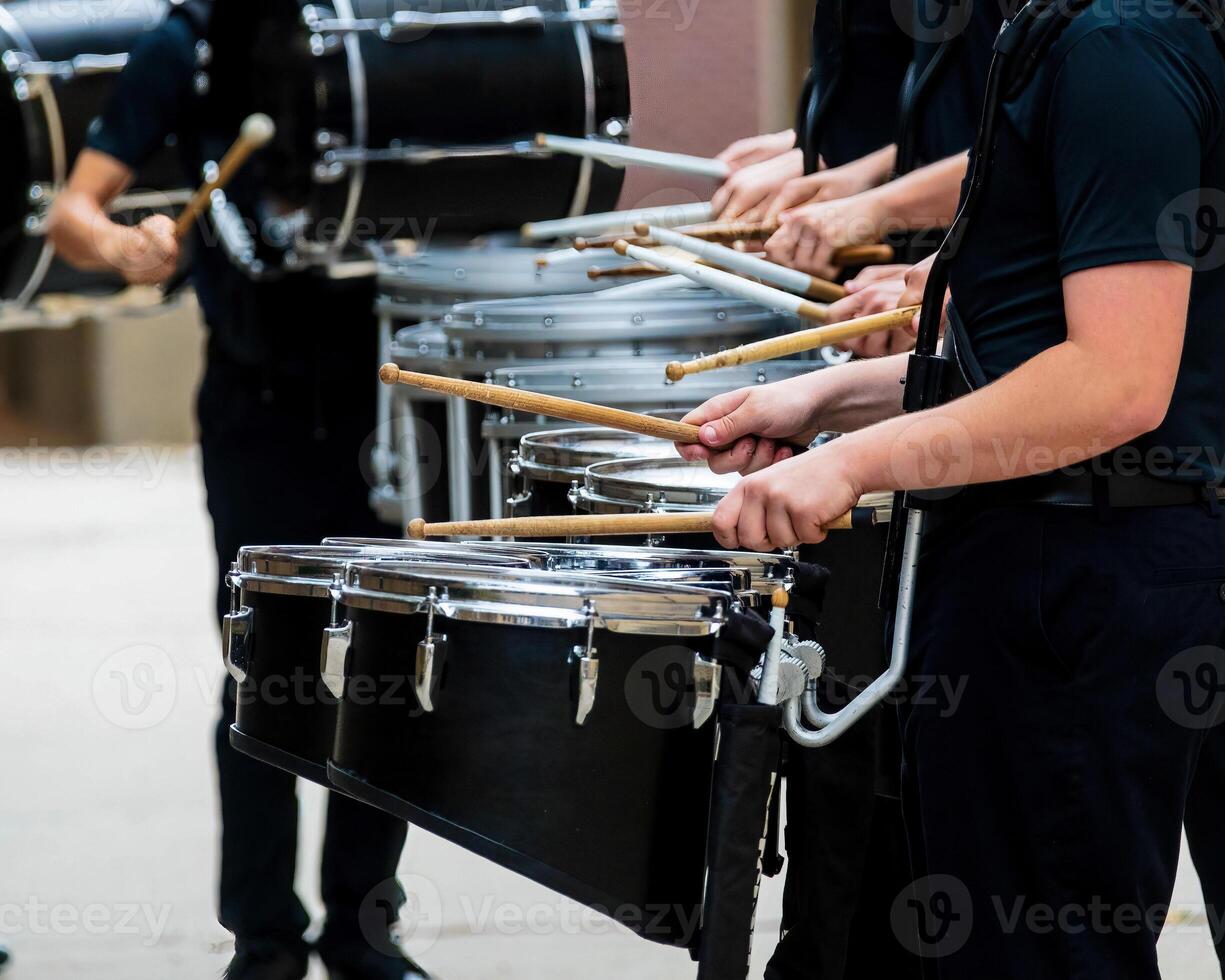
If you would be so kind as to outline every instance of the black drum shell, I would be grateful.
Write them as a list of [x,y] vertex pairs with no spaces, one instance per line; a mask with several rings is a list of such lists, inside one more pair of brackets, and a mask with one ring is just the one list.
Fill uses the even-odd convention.
[[[706,837],[715,747],[713,721],[694,731],[691,722],[693,652],[710,651],[713,640],[596,632],[600,672],[594,707],[583,726],[575,725],[573,647],[585,644],[586,631],[435,619],[435,631],[448,635],[447,654],[433,712],[423,712],[413,692],[411,672],[426,616],[348,608],[353,627],[350,673],[376,679],[377,691],[347,690],[341,706],[330,776],[341,789],[587,905],[613,915],[648,939],[684,946],[692,940],[703,898]],[[665,673],[680,680],[666,690],[658,682]]]
[[251,636],[252,658],[247,678],[238,684],[236,717],[230,741],[243,752],[322,785],[328,785],[326,765],[333,744],[337,701],[320,678],[319,667],[323,630],[330,624],[331,602],[326,596],[297,595],[243,590],[243,604],[252,610]]
[[[501,144],[532,139],[537,132],[588,136],[587,87],[572,23],[511,29],[486,27],[431,30],[389,42],[370,29],[349,35],[360,51],[364,75],[367,147]],[[306,241],[334,245],[352,192],[347,174],[329,183],[316,180],[313,168],[323,152],[316,139],[319,132],[337,133],[341,147],[358,145],[349,57],[344,45],[325,55],[311,54],[311,35],[302,22],[300,0],[264,0],[255,8],[244,0],[216,0],[211,37],[214,55],[208,125],[219,132],[234,132],[249,112],[264,111],[277,123],[277,138],[251,165],[250,181],[263,188],[262,201],[279,209],[303,209],[307,216]],[[566,216],[573,206],[583,163],[561,155],[549,158],[513,157],[456,158],[426,163],[383,161],[366,163],[353,235],[360,240],[427,239],[437,234],[471,234],[514,228],[528,220]],[[610,40],[592,44],[595,124],[629,115],[627,72],[623,45]],[[354,0],[354,15],[382,20],[399,10],[463,11],[513,8],[513,3],[484,4],[463,0]],[[584,210],[603,211],[616,206],[624,171],[596,163]]]

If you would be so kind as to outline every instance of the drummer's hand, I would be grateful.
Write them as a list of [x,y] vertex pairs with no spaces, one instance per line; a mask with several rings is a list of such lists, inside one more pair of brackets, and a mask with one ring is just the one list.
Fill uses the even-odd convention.
[[844,165],[801,176],[788,181],[772,199],[765,215],[765,221],[777,220],[783,212],[808,204],[813,204],[850,197],[871,189],[878,184],[868,167],[861,161],[855,161]]
[[175,233],[175,221],[164,215],[152,215],[133,227],[114,225],[116,231],[108,249],[99,248],[129,284],[159,284],[171,278],[176,271],[180,256],[180,245]]
[[759,220],[765,213],[772,198],[785,183],[803,172],[803,152],[797,148],[735,171],[723,184],[712,198],[712,209],[720,220]]
[[770,159],[794,148],[796,140],[795,131],[790,129],[781,132],[757,135],[735,141],[716,156],[734,171]]
[[807,446],[821,430],[816,421],[818,409],[812,386],[812,378],[802,376],[773,384],[745,388],[717,396],[688,414],[683,421],[700,427],[700,444],[676,444],[682,458],[693,461],[705,460],[714,473],[754,473],[795,455],[795,446]]
[[768,472],[747,476],[731,490],[715,510],[713,525],[715,537],[723,547],[738,550],[767,551],[821,542],[826,534],[824,527],[855,507],[862,494],[851,468],[836,450],[837,439],[830,443],[778,464]]
[[[922,304],[930,272],[936,258],[934,254],[921,262],[907,269],[904,275],[905,287],[899,299],[899,307]],[[941,315],[941,333],[947,323],[947,307],[948,295],[947,290]],[[916,315],[908,329],[912,337],[917,335],[920,315]]]
[[[901,305],[900,298],[906,289],[905,282],[900,274],[891,279],[880,279],[859,287],[844,298],[830,305],[828,310],[829,322],[833,323],[896,309]],[[839,349],[848,350],[861,357],[881,357],[912,349],[914,345],[914,336],[908,328],[871,334],[839,344]]]
[[902,280],[911,267],[905,264],[884,264],[864,267],[853,279],[848,280],[843,284],[848,293],[853,293],[861,290],[877,282],[894,279]]
[[835,279],[840,269],[833,263],[833,252],[840,247],[881,242],[883,236],[885,215],[881,214],[877,193],[868,192],[845,199],[803,206],[780,214],[781,227],[766,243],[766,255],[772,261],[824,278]]

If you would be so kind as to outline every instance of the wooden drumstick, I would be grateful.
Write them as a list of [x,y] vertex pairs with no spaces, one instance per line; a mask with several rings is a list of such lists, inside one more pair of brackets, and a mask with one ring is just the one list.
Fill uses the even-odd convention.
[[213,191],[224,188],[253,153],[269,143],[275,136],[276,128],[272,118],[262,113],[255,113],[247,117],[242,124],[239,135],[221,160],[212,179],[205,181],[194,193],[183,211],[176,220],[175,235],[180,241],[189,233],[199,216],[208,208]]
[[386,384],[401,383],[503,408],[646,435],[680,443],[692,444],[699,442],[697,426],[613,408],[512,388],[402,370],[395,363],[386,363],[379,370],[380,380]]
[[598,235],[614,229],[630,229],[637,222],[648,221],[656,225],[667,227],[710,221],[713,216],[710,202],[693,204],[679,204],[648,207],[631,210],[583,215],[569,218],[532,222],[523,225],[520,230],[522,238],[528,241],[541,241],[585,235]]
[[640,223],[633,228],[639,237],[658,241],[661,245],[677,247],[695,254],[708,264],[757,279],[762,282],[809,298],[826,302],[834,302],[848,295],[844,286],[768,261],[758,256],[737,251],[720,244],[688,236],[670,229]]
[[[409,537],[416,540],[434,537],[469,536],[476,537],[591,537],[633,534],[678,534],[709,533],[713,531],[713,512],[666,514],[571,515],[552,517],[530,517],[430,524],[419,518],[410,522],[408,529]],[[825,525],[824,530],[847,530],[856,526],[850,512]]]
[[728,295],[756,303],[768,309],[780,309],[823,324],[828,318],[826,306],[723,270],[711,268],[688,259],[620,241],[615,247],[618,254],[683,275],[695,282],[715,289]]
[[595,266],[590,267],[587,272],[588,278],[594,281],[607,278],[660,276],[668,274],[655,266],[645,263],[632,263],[620,267],[610,268]]
[[724,181],[730,174],[730,167],[722,160],[631,146],[611,141],[537,133],[535,140],[536,149],[590,158],[617,167],[632,165],[694,174]]
[[676,382],[692,374],[779,358],[879,332],[902,328],[910,323],[922,307],[910,306],[811,329],[797,331],[783,336],[741,346],[686,362],[673,361],[665,369],[668,380]]
[[[778,222],[714,222],[699,225],[675,227],[673,231],[693,238],[722,243],[768,239],[782,227]],[[849,266],[885,264],[895,261],[895,252],[892,246],[885,244],[863,244],[840,247],[833,252],[832,262],[838,266]]]

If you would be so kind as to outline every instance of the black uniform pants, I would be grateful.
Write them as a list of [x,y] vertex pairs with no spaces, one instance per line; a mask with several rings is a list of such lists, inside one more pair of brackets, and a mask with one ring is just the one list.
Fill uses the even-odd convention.
[[[367,504],[368,487],[360,463],[363,446],[375,427],[376,338],[374,325],[360,316],[331,324],[347,335],[335,341],[335,350],[307,349],[289,371],[241,366],[212,344],[198,402],[204,476],[220,571],[216,601],[219,616],[229,609],[229,596],[222,577],[243,544],[318,543],[324,535],[385,535],[389,529],[375,520]],[[256,942],[300,943],[309,918],[294,891],[298,815],[294,776],[232,750],[228,738],[235,711],[234,684],[228,680],[216,734],[222,825],[219,919],[241,946]],[[406,837],[406,824],[369,806],[334,793],[329,797],[322,864],[322,896],[328,915],[321,945],[338,945],[364,940],[380,942],[398,910],[395,870]],[[318,345],[320,341],[299,337],[290,343]]]
[[[1208,926],[1211,930],[1225,979],[1225,717],[1221,717],[1207,733],[1187,800],[1185,827],[1191,855],[1203,889]],[[1225,674],[1218,679],[1225,683]]]
[[765,980],[907,980],[921,976],[920,960],[895,936],[890,912],[896,899],[913,881],[900,800],[880,792],[878,773],[891,764],[896,775],[899,742],[893,708],[883,706],[828,747],[813,750],[789,746],[787,774],[786,877],[783,901],[783,935],[765,971]]
[[904,794],[920,878],[908,926],[933,975],[946,980],[1103,980],[1157,980],[1156,946],[1177,871],[1184,809],[1206,730],[1204,691],[1187,698],[1186,680],[1221,675],[1219,660],[1225,640],[1225,519],[1200,506],[1114,510],[1101,518],[1085,509],[1020,505],[990,509],[943,521],[928,538],[920,573],[913,651],[914,670],[944,679],[955,697],[912,699],[904,716]]

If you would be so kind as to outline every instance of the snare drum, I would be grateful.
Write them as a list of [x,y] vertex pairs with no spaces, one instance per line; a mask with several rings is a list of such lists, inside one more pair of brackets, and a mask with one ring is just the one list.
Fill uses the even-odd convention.
[[[454,308],[438,327],[446,341],[445,358],[422,357],[422,338],[438,336],[419,328],[396,339],[389,358],[407,370],[424,370],[478,381],[491,379],[527,387],[619,407],[663,408],[678,404],[696,407],[708,390],[724,391],[755,378],[787,377],[789,368],[774,363],[742,372],[722,372],[719,382],[697,381],[673,388],[664,378],[665,360],[710,351],[784,332],[794,321],[753,304],[704,292],[686,296],[607,301],[598,297],[555,297],[467,304]],[[431,474],[438,467],[435,447],[446,450],[449,510],[422,511],[418,487],[402,486],[400,521],[433,513],[462,521],[502,510],[504,454],[522,435],[513,416],[481,411],[459,398],[447,399],[444,416],[436,399],[406,385],[392,388],[391,413],[399,443],[387,471],[402,469],[401,460],[411,460]],[[532,431],[557,422],[525,420]],[[592,394],[577,390],[589,381]]]
[[[450,340],[440,324],[456,304],[489,302],[514,297],[556,296],[558,303],[599,289],[602,283],[593,282],[586,274],[589,266],[616,266],[625,260],[606,250],[579,261],[537,266],[540,250],[497,238],[473,245],[438,245],[408,256],[378,251],[376,310],[380,335],[380,364],[391,360],[414,365],[414,370],[481,379],[488,366],[475,362],[464,364],[452,357]],[[443,400],[424,392],[399,391],[393,406],[393,392],[380,383],[378,394],[378,422],[371,460],[372,505],[382,519],[398,524],[422,513],[446,517],[450,512],[448,484],[436,485],[436,474],[420,474],[419,469],[441,468],[447,421]]]
[[235,749],[326,786],[326,762],[333,742],[336,696],[328,689],[339,685],[327,677],[327,660],[321,661],[321,640],[334,620],[335,589],[348,561],[395,557],[398,561],[479,564],[489,567],[525,568],[544,560],[514,553],[509,547],[476,549],[462,545],[432,542],[383,542],[328,546],[282,546],[242,548],[230,577],[233,610],[225,617],[223,651],[227,669],[238,683],[236,720],[229,736]]
[[624,171],[586,160],[538,155],[531,142],[538,131],[579,136],[625,133],[629,109],[627,71],[616,3],[569,0],[427,0],[333,0],[329,5],[296,0],[217,0],[212,21],[212,103],[222,127],[233,133],[248,113],[263,110],[278,124],[275,140],[249,166],[263,197],[245,218],[259,220],[265,212],[277,215],[256,243],[280,241],[284,246],[264,246],[260,259],[268,266],[331,262],[354,243],[515,228],[525,221],[609,210],[619,195]]
[[588,465],[609,460],[635,458],[677,458],[674,444],[664,440],[597,427],[586,427],[530,433],[520,440],[519,449],[511,455],[507,465],[508,476],[519,479],[522,488],[506,501],[506,517],[563,515],[571,505],[570,492],[582,484]]
[[360,698],[347,691],[341,703],[329,776],[340,789],[587,905],[603,910],[652,940],[687,946],[703,906],[708,830],[717,739],[712,713],[721,697],[721,631],[733,613],[725,589],[540,571],[443,570],[386,562],[350,564],[340,596],[349,632],[348,675],[381,679],[375,690]]

